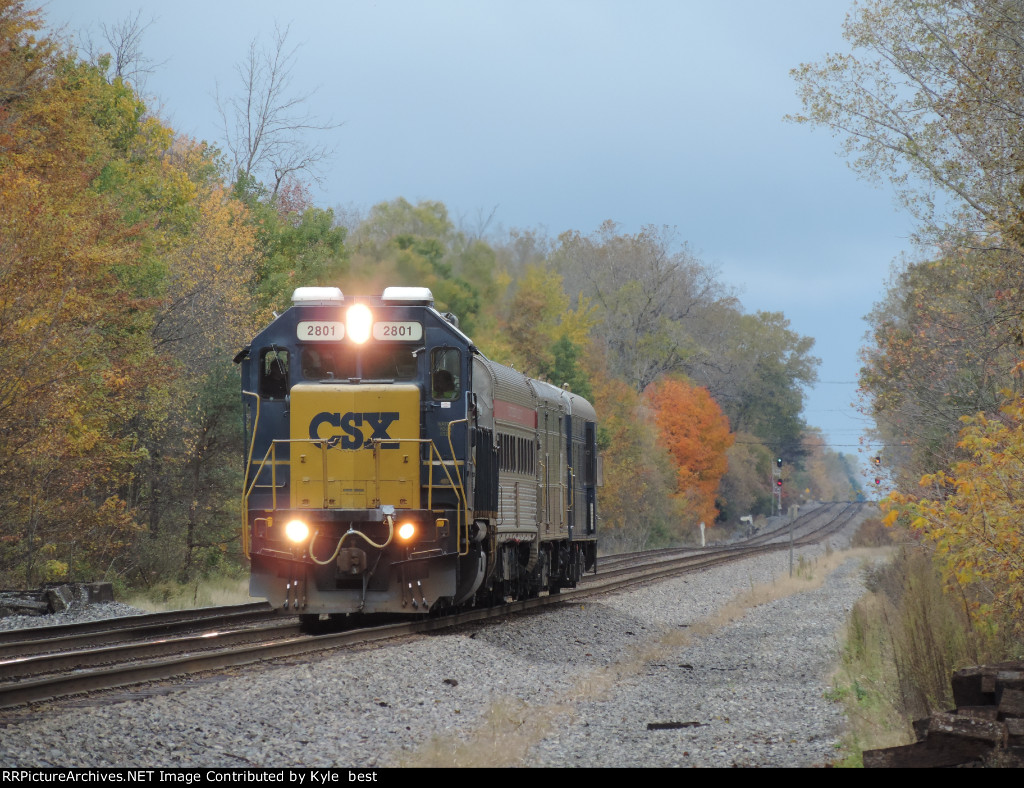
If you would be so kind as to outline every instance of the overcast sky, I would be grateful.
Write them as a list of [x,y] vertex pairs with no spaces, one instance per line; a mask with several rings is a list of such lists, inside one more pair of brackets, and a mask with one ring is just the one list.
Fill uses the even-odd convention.
[[313,108],[323,119],[342,124],[323,138],[336,151],[313,198],[324,207],[351,206],[363,209],[394,198],[439,200],[470,227],[497,207],[492,228],[541,228],[553,235],[572,229],[588,235],[609,218],[631,233],[648,224],[673,226],[703,261],[719,271],[719,279],[737,290],[745,310],[783,311],[797,332],[815,337],[821,381],[808,395],[805,417],[839,451],[855,453],[864,420],[854,409],[858,357],[867,326],[862,319],[881,296],[892,262],[909,247],[910,219],[895,208],[890,192],[859,181],[846,165],[830,132],[786,123],[783,116],[801,110],[789,69],[845,48],[840,28],[852,0],[578,0],[465,0],[235,1],[49,0],[44,9],[49,24],[99,37],[99,28],[142,11],[144,53],[156,67],[145,87],[176,131],[219,143],[222,135],[213,93],[237,93],[236,67],[253,39],[270,46],[276,26],[289,28],[289,42],[299,47],[294,72],[296,91],[316,90]]

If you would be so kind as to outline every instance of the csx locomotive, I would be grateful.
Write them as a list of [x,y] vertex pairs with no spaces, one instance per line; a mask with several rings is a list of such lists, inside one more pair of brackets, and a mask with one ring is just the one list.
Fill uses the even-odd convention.
[[234,358],[241,366],[248,446],[243,507],[243,542],[251,563],[251,594],[312,621],[324,614],[420,613],[529,597],[574,586],[585,571],[596,570],[596,492],[599,471],[595,410],[583,397],[486,359],[458,326],[456,317],[439,312],[427,287],[389,287],[378,297],[347,297],[336,287],[299,287],[292,304]]

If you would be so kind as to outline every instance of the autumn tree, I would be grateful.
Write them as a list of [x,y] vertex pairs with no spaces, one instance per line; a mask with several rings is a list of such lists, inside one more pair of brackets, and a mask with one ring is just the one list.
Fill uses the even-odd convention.
[[796,120],[825,125],[840,134],[855,169],[870,179],[889,179],[907,208],[921,221],[919,239],[933,246],[920,261],[901,268],[871,316],[872,344],[864,351],[863,388],[897,488],[889,500],[891,522],[899,516],[933,545],[959,598],[971,597],[1021,634],[1019,492],[1015,487],[1020,454],[1019,349],[1024,321],[1019,274],[1024,256],[1024,185],[1021,148],[1024,53],[1024,6],[1015,0],[872,0],[859,4],[846,20],[845,35],[853,50],[795,70],[806,112]]
[[[115,426],[134,412],[134,392],[143,381],[147,366],[145,345],[133,314],[139,306],[120,286],[119,277],[133,266],[131,230],[120,223],[115,202],[97,191],[126,126],[102,123],[111,88],[94,68],[77,63],[41,34],[41,18],[18,2],[0,3],[0,201],[5,206],[0,219],[0,337],[5,347],[5,374],[0,386],[0,481],[5,491],[0,508],[5,524],[2,559],[10,582],[17,567],[22,584],[64,577],[78,564],[102,571],[131,538],[135,524],[117,490],[128,483],[138,450]],[[130,126],[133,109],[129,101],[121,118]]]
[[798,498],[819,501],[845,501],[856,500],[861,489],[856,463],[846,454],[834,451],[828,447],[824,437],[818,429],[809,428],[805,433],[803,439],[805,455],[800,465],[794,469],[790,479],[790,486],[796,493]]
[[0,510],[7,526],[0,547],[5,578],[25,584],[64,577],[148,577],[151,569],[165,574],[220,555],[237,540],[236,509],[241,441],[236,377],[229,360],[253,330],[252,276],[256,251],[250,214],[221,181],[217,152],[176,135],[148,112],[144,102],[104,56],[88,64],[40,34],[41,18],[18,3],[0,3],[0,198],[6,206],[0,224],[0,335],[8,348],[5,378],[0,385],[0,479],[5,491]]
[[921,475],[952,464],[957,458],[956,438],[961,418],[979,412],[995,413],[1002,401],[1001,389],[1016,384],[1009,372],[1019,355],[1019,335],[1015,332],[1018,284],[1007,280],[1004,267],[985,252],[950,250],[946,257],[910,265],[893,277],[886,297],[870,314],[873,344],[863,351],[862,389],[869,397],[869,408],[889,461],[898,469],[900,486],[911,489]]
[[600,518],[599,540],[603,551],[613,553],[662,546],[680,539],[680,522],[692,523],[692,512],[686,512],[676,494],[676,470],[652,420],[644,417],[644,404],[640,396],[630,384],[607,373],[604,368],[605,356],[600,351],[586,354],[589,376],[593,383],[594,405],[599,415],[598,430],[598,447],[604,461],[604,485],[600,491]]
[[609,352],[609,371],[624,378],[640,392],[662,373],[684,370],[685,363],[701,353],[702,319],[710,308],[720,303],[734,303],[730,294],[718,283],[713,274],[683,245],[677,244],[674,231],[669,228],[646,227],[638,234],[621,234],[614,222],[605,222],[596,234],[584,236],[577,232],[567,232],[560,237],[558,250],[553,257],[558,270],[564,274],[567,291],[574,302],[581,296],[589,299],[597,311],[599,319],[593,330]]
[[856,5],[843,27],[852,52],[830,55],[818,64],[804,64],[794,71],[806,111],[795,120],[829,126],[842,137],[855,169],[869,179],[889,178],[908,208],[934,230],[937,209],[950,201],[960,216],[957,226],[982,233],[1021,210],[1021,101],[1024,90],[1020,75],[1024,70],[1024,7],[1014,0],[867,0]]
[[894,493],[886,504],[888,523],[900,518],[934,545],[951,585],[967,591],[983,615],[990,611],[1001,624],[1018,636],[1024,636],[1024,458],[1024,398],[1014,397],[996,414],[965,417],[959,441],[964,457],[949,469],[923,476],[917,493]]
[[751,515],[771,515],[773,510],[773,492],[771,488],[773,458],[772,453],[757,437],[747,433],[736,432],[734,436],[734,443],[726,449],[727,470],[723,476],[718,490],[717,499],[721,520],[737,525],[740,517]]
[[682,503],[689,526],[702,520],[709,526],[715,522],[718,512],[715,499],[722,479],[727,469],[727,451],[734,441],[727,419],[706,389],[692,385],[683,378],[670,376],[658,380],[644,392],[644,399],[651,409],[660,439],[673,459],[677,472],[676,495]]

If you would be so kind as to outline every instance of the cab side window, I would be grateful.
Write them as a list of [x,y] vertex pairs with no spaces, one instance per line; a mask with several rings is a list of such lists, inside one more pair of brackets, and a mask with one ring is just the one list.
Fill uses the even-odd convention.
[[262,350],[260,358],[260,396],[265,399],[284,399],[287,395],[289,390],[288,371],[288,353],[286,349],[275,348]]
[[450,401],[458,399],[461,389],[459,377],[460,367],[460,354],[457,348],[435,348],[431,356],[431,393],[434,400]]

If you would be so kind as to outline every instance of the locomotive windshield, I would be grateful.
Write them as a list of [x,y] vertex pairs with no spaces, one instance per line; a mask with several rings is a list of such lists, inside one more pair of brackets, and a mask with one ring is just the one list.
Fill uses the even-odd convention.
[[320,380],[331,379],[346,380],[352,378],[367,380],[415,380],[417,372],[417,363],[414,354],[415,346],[389,343],[372,343],[361,346],[331,343],[303,347],[301,351],[301,366],[303,378],[307,380]]

